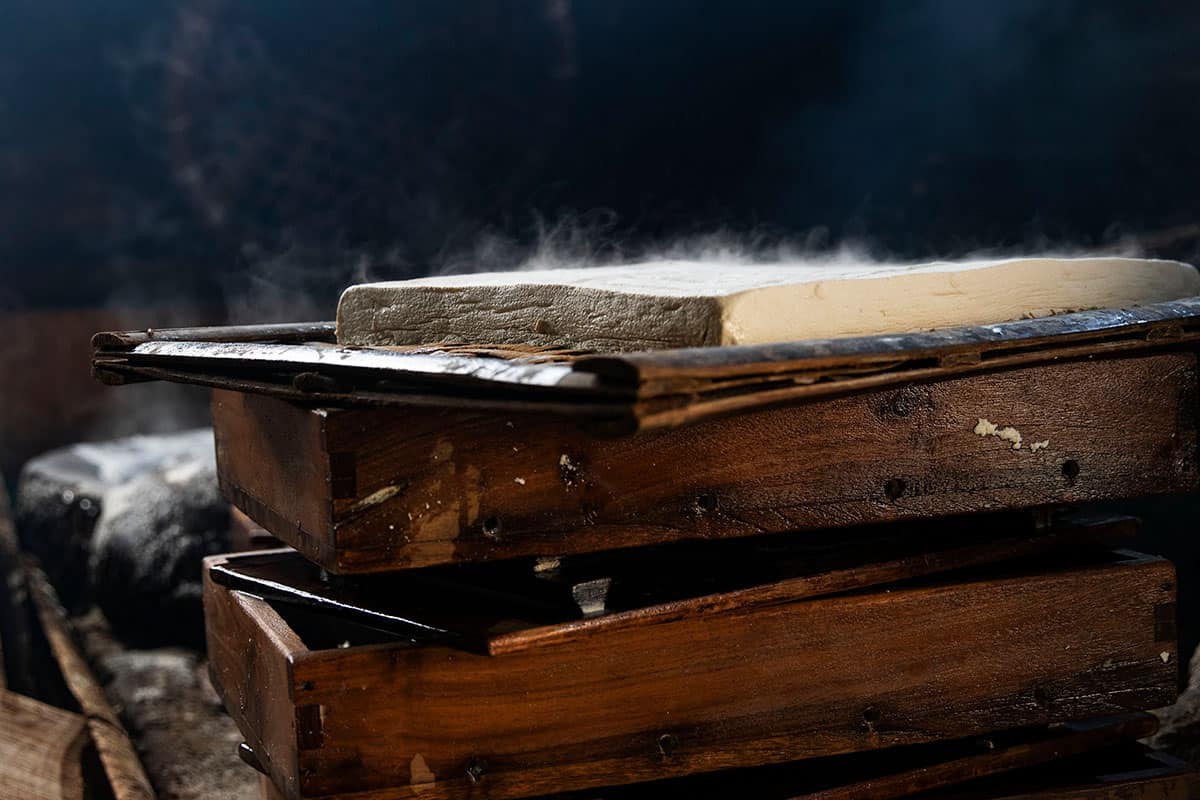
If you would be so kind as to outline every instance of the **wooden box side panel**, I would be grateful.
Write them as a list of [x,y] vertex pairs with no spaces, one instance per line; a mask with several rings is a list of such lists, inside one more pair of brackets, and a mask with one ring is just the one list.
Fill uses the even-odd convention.
[[370,647],[309,653],[294,663],[296,702],[319,708],[319,745],[300,751],[305,795],[393,787],[396,797],[461,797],[478,782],[491,798],[513,797],[974,735],[985,731],[1162,706],[1174,699],[1176,671],[1173,633],[1161,625],[1165,609],[1174,608],[1173,568],[1159,559],[1043,575],[832,598],[619,631],[568,644],[489,658],[441,648]]
[[[1094,361],[1063,362],[753,412],[615,440],[592,438],[570,421],[552,417],[423,411],[331,411],[326,425],[330,450],[356,454],[354,497],[334,501],[339,571],[358,572],[463,560],[583,552],[685,538],[738,536],[1184,491],[1197,487],[1195,357],[1187,352]],[[975,433],[980,418],[1021,433],[1021,448],[1000,437]]]
[[306,408],[265,396],[214,389],[211,404],[215,435],[218,473],[222,490],[227,498],[263,527],[310,558],[322,563],[333,560],[334,554],[331,521],[331,486],[330,463],[324,449],[323,426],[326,412]]
[[266,602],[246,594],[225,589],[212,581],[206,566],[204,584],[204,605],[210,676],[227,710],[259,760],[278,786],[287,788],[287,797],[300,797],[297,777],[298,721],[305,712],[295,707],[292,698],[292,658],[306,650],[296,635]]

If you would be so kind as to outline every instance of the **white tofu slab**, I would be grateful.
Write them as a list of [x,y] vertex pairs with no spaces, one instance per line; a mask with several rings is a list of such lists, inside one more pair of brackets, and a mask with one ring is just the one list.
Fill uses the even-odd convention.
[[918,331],[969,324],[985,324],[1093,308],[1124,307],[1200,295],[1200,273],[1192,266],[1172,261],[1104,257],[1100,258],[1034,258],[907,265],[858,263],[726,264],[668,261],[594,268],[457,275],[357,285],[344,291],[338,307],[337,334],[340,343],[371,346],[442,343],[521,344],[604,351],[747,344]]

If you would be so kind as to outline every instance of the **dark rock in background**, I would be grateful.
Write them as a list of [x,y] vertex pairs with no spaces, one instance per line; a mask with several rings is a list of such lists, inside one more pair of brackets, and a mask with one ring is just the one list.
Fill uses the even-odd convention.
[[202,646],[204,628],[201,597],[201,561],[205,556],[230,550],[230,513],[228,503],[220,497],[211,442],[206,457],[154,469],[104,494],[102,511],[92,540],[89,576],[92,594],[119,638],[130,644],[147,645],[168,641]]
[[229,509],[218,493],[210,428],[160,436],[136,436],[104,443],[78,444],[48,453],[29,462],[22,471],[17,494],[17,522],[23,546],[38,558],[68,608],[77,613],[95,602],[105,611],[118,635],[127,635],[136,642],[201,644],[203,632],[200,593],[200,561],[204,555],[229,549]]

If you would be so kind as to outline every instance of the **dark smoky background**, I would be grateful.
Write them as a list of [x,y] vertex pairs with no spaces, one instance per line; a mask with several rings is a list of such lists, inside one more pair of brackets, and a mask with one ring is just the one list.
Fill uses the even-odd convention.
[[878,258],[925,259],[979,251],[1118,250],[1189,259],[1200,255],[1196,194],[1200,181],[1200,5],[1180,0],[821,2],[570,0],[375,1],[3,0],[0,4],[0,306],[5,318],[0,395],[0,466],[8,478],[27,456],[61,442],[203,422],[204,394],[169,385],[103,390],[87,374],[88,336],[103,328],[331,318],[340,289],[351,281],[539,263],[621,260],[648,252],[736,252],[748,257],[852,247]]
[[245,319],[329,318],[340,290],[349,280],[518,265],[548,239],[567,258],[603,259],[723,231],[740,248],[787,241],[818,249],[851,242],[878,255],[907,259],[952,256],[979,249],[1141,248],[1184,258],[1195,255],[1200,15],[1195,3],[1099,1],[709,2],[597,0],[292,2],[5,0],[0,33],[0,304],[9,309],[184,306]]

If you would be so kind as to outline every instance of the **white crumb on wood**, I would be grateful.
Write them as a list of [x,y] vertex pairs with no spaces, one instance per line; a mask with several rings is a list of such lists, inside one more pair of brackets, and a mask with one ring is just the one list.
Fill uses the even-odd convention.
[[526,481],[525,479],[520,477],[517,477],[513,479],[515,483],[522,486],[526,485]]
[[978,421],[972,432],[983,437],[990,436],[994,436],[1004,441],[1011,443],[1013,449],[1020,449],[1022,436],[1018,430],[1010,426],[1001,428],[997,425],[984,418],[978,418]]
[[560,558],[554,557],[540,557],[535,561],[534,568],[534,572],[539,574],[556,571],[560,568],[561,564]]
[[[1022,434],[1015,428],[1011,426],[1001,427],[985,418],[977,418],[977,423],[973,429],[974,433],[982,437],[992,436],[1009,443],[1014,450],[1021,449],[1023,438]],[[1030,451],[1034,452],[1049,446],[1049,439],[1041,442],[1036,442],[1030,447]]]
[[980,436],[984,436],[995,435],[998,426],[992,423],[988,420],[984,418],[978,418],[978,422],[974,429],[974,433]]
[[1170,662],[1171,655],[1169,651],[1164,651],[1160,653],[1160,657],[1164,664]]
[[1018,430],[1010,426],[999,429],[994,435],[1002,440],[1011,443],[1013,449],[1020,449],[1022,440],[1022,436]]

